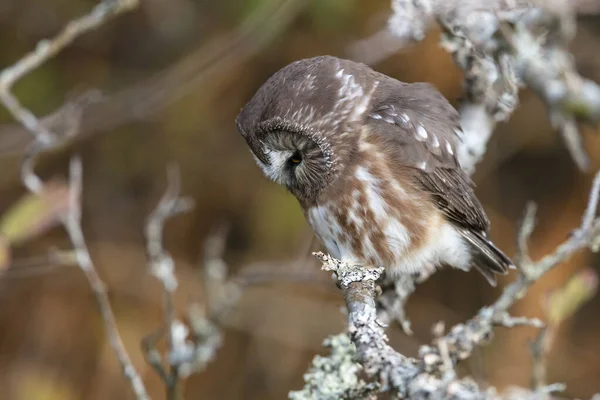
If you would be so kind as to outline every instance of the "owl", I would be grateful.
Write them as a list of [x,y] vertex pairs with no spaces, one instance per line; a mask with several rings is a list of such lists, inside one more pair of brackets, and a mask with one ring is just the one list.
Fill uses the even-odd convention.
[[294,62],[281,69],[266,81],[241,111],[236,120],[238,129],[248,145],[257,163],[268,178],[284,187],[296,197],[314,233],[333,257],[368,267],[384,267],[388,275],[421,273],[445,266],[466,270],[475,267],[491,285],[496,285],[495,274],[506,274],[508,268],[514,268],[510,259],[488,239],[489,221],[473,190],[473,183],[460,166],[457,156],[457,146],[463,138],[458,113],[434,87],[426,83],[404,83],[375,71],[363,64],[330,56],[321,56]]

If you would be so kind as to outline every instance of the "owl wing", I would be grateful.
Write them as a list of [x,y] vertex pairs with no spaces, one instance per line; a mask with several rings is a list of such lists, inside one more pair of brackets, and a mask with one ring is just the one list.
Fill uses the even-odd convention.
[[431,194],[436,204],[453,224],[487,233],[489,221],[480,203],[474,194],[472,181],[462,169],[456,155],[456,149],[462,135],[458,113],[434,87],[426,83],[408,84],[402,88],[402,96],[391,96],[378,103],[372,110],[370,118],[380,121],[377,131],[382,134],[392,150],[394,157],[401,165],[414,168],[414,175],[420,185]]
[[387,143],[393,154],[400,164],[406,167],[413,168],[416,181],[430,194],[433,201],[449,221],[459,228],[459,232],[475,251],[474,265],[493,286],[496,281],[493,273],[506,273],[507,268],[513,265],[510,259],[490,242],[486,236],[489,229],[490,222],[481,204],[474,193],[472,181],[461,167],[456,154],[456,150],[462,136],[458,113],[434,87],[426,83],[405,84],[399,91],[401,95],[392,94],[375,105],[368,118],[376,120],[377,130]]

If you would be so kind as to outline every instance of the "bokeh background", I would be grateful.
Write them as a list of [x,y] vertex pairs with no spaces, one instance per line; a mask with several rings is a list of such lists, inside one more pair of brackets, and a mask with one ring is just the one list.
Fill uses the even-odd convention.
[[[44,177],[64,176],[69,155],[77,150],[84,161],[84,228],[94,260],[107,286],[124,340],[154,399],[164,398],[163,384],[144,362],[138,342],[161,324],[161,293],[159,284],[147,272],[143,233],[145,219],[165,189],[165,166],[174,160],[181,168],[184,193],[196,199],[196,209],[167,223],[165,243],[176,261],[180,285],[176,300],[178,315],[184,315],[186,303],[205,301],[202,279],[203,242],[216,226],[226,222],[230,228],[224,256],[232,276],[242,273],[248,265],[266,265],[257,284],[249,286],[225,322],[223,345],[216,360],[186,382],[185,394],[188,399],[282,399],[289,390],[302,388],[302,375],[326,336],[343,330],[342,297],[308,252],[318,249],[293,197],[262,177],[234,124],[237,113],[269,75],[293,60],[324,54],[360,59],[356,44],[382,29],[390,12],[389,0],[145,0],[137,9],[88,34],[16,85],[16,95],[39,116],[47,115],[85,90],[98,89],[106,98],[84,109],[78,139],[60,151],[44,156],[37,168]],[[133,398],[104,334],[95,301],[81,272],[77,268],[30,261],[45,256],[49,247],[67,248],[69,244],[61,229],[54,229],[13,250],[13,264],[0,277],[0,398],[13,400],[62,399],[124,399]],[[586,203],[591,174],[578,172],[557,134],[550,128],[543,105],[530,91],[521,92],[521,105],[509,122],[500,125],[475,176],[477,192],[492,220],[492,239],[510,255],[514,254],[516,226],[528,199],[539,203],[539,223],[530,245],[534,258],[549,252],[577,226]],[[516,278],[514,273],[502,278],[498,288],[490,288],[478,274],[443,270],[420,287],[407,306],[415,335],[407,338],[396,325],[390,331],[392,345],[405,354],[415,356],[418,346],[431,340],[431,325],[442,319],[448,326],[471,317],[480,307],[493,301],[503,285]],[[562,325],[549,357],[549,380],[568,383],[568,397],[587,397],[600,390],[600,298],[596,297]],[[88,11],[96,2],[89,0],[1,0],[0,5],[0,69],[12,64],[42,39],[54,35],[67,21]],[[406,47],[372,65],[378,70],[403,81],[431,81],[456,105],[461,95],[461,73],[438,43],[439,32],[433,30],[424,41]],[[537,333],[532,328],[498,329],[495,340],[464,366],[478,380],[503,387],[512,384],[528,386],[532,369],[528,343]],[[25,193],[19,179],[20,156],[29,136],[0,108],[0,215]],[[578,34],[571,46],[581,74],[600,82],[600,17],[588,12],[579,16]],[[542,297],[579,268],[600,266],[598,258],[582,253],[544,277],[514,309],[516,315],[541,316]],[[582,129],[595,171],[600,164],[600,137],[592,127]]]

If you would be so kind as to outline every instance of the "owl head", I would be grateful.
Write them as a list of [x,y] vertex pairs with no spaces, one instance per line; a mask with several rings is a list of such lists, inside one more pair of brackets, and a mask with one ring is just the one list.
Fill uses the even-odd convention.
[[236,121],[239,130],[251,149],[257,163],[268,178],[284,186],[298,198],[308,200],[312,199],[332,181],[349,161],[354,141],[358,139],[359,124],[368,108],[371,96],[378,82],[373,78],[374,71],[364,65],[328,56],[321,56],[294,62],[281,69],[265,82],[239,114]]

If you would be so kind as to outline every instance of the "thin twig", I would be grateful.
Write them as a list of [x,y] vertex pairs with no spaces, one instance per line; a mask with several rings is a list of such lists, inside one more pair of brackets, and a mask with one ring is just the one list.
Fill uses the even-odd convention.
[[56,137],[27,109],[23,107],[17,98],[11,92],[13,85],[20,79],[38,67],[57,54],[81,35],[104,24],[111,18],[137,7],[139,0],[105,0],[94,7],[90,13],[68,23],[58,35],[51,39],[40,41],[34,50],[10,67],[0,72],[0,98],[6,107],[16,119],[34,135],[39,143],[46,145],[56,141]]
[[527,268],[531,264],[531,260],[529,252],[529,241],[535,227],[535,222],[537,209],[537,205],[533,202],[529,202],[526,206],[521,224],[517,234],[517,252],[515,258],[515,263],[523,272],[523,268]]
[[162,380],[164,382],[170,382],[170,376],[165,369],[162,363],[162,358],[160,352],[156,348],[158,342],[163,337],[165,333],[163,328],[160,328],[155,331],[147,335],[142,339],[141,344],[142,352],[147,363],[152,367]]
[[[521,273],[516,281],[506,287],[500,296],[491,306],[481,309],[476,316],[465,323],[454,326],[446,338],[454,345],[454,359],[461,360],[468,358],[475,347],[486,342],[493,330],[493,326],[507,321],[508,309],[526,294],[528,288],[548,272],[564,261],[576,252],[588,246],[600,237],[600,217],[596,217],[591,224],[584,229],[583,225],[569,238],[557,247],[554,252],[549,254],[525,268],[520,268]],[[590,203],[593,203],[593,192],[590,196]],[[517,318],[518,322],[526,322]],[[532,325],[539,325],[535,321]]]
[[61,272],[67,269],[71,269],[77,265],[74,252],[71,250],[62,251],[62,250],[53,249],[43,256],[35,256],[12,261],[6,270],[0,272],[0,280],[20,278],[25,278],[42,275],[53,272]]
[[494,318],[494,322],[495,324],[510,328],[518,326],[529,326],[537,328],[544,328],[545,326],[544,322],[537,318],[522,317],[518,317],[512,316],[507,313],[502,313]]
[[[123,0],[121,1],[104,1],[99,4],[88,14],[71,22],[54,38],[40,42],[36,49],[11,66],[0,72],[0,100],[16,119],[33,134],[34,140],[27,153],[21,168],[21,178],[26,188],[33,193],[41,193],[45,185],[35,172],[35,159],[42,151],[59,145],[59,141],[37,118],[34,114],[20,104],[18,100],[10,91],[16,82],[56,54],[82,34],[104,24],[111,17],[136,7],[138,0]],[[70,163],[69,207],[67,213],[61,220],[72,243],[76,261],[86,277],[98,304],[109,342],[115,352],[123,371],[138,399],[149,399],[144,385],[129,356],[118,331],[116,320],[109,301],[105,286],[98,274],[92,261],[86,244],[81,225],[82,165],[80,158],[75,155]]]
[[540,331],[537,337],[529,346],[533,361],[532,382],[532,387],[534,390],[538,390],[547,385],[547,380],[546,361],[548,350],[548,335],[549,333],[547,328]]
[[595,175],[593,182],[587,206],[582,220],[581,229],[586,230],[590,229],[597,215],[598,210],[598,206],[600,195],[600,172]]
[[[254,12],[232,31],[210,38],[202,38],[202,45],[180,60],[143,81],[130,86],[116,93],[107,95],[105,101],[90,101],[82,107],[83,118],[76,136],[70,136],[72,142],[85,139],[97,134],[110,131],[128,122],[154,117],[163,108],[225,71],[231,71],[265,48],[268,44],[290,25],[308,3],[302,0],[271,0]],[[0,125],[0,156],[23,154],[32,141],[24,135],[28,130],[20,124]],[[69,110],[63,106],[40,121],[42,125],[50,127],[69,116]]]
[[82,191],[82,168],[81,159],[76,156],[71,159],[70,166],[70,205],[68,213],[63,222],[64,226],[73,245],[77,262],[84,273],[95,296],[103,319],[105,328],[109,341],[119,360],[125,377],[129,380],[138,399],[149,399],[142,380],[134,366],[121,339],[114,314],[112,310],[106,289],[94,266],[87,247],[81,226],[81,207],[80,202]]
[[577,123],[574,118],[570,118],[562,116],[561,117],[553,120],[553,124],[558,130],[569,153],[570,153],[571,157],[581,171],[587,171],[590,167],[591,161],[585,149],[583,139],[578,129]]
[[379,313],[379,319],[385,324],[389,324],[392,319],[397,321],[403,330],[408,335],[412,335],[411,322],[406,314],[405,309],[406,304],[409,298],[417,288],[418,285],[426,281],[436,270],[424,271],[415,275],[401,275],[392,282],[393,291],[387,288],[383,290],[382,295],[378,297],[378,301],[383,306]]
[[[181,181],[178,169],[173,165],[167,169],[168,186],[160,201],[148,218],[145,231],[147,242],[147,249],[150,271],[161,283],[163,288],[163,297],[164,327],[160,332],[164,333],[169,351],[171,355],[179,352],[175,331],[177,326],[173,303],[173,295],[178,285],[177,279],[174,272],[174,263],[172,258],[163,246],[163,234],[164,226],[167,220],[177,215],[190,210],[194,202],[188,198],[180,198]],[[179,363],[170,363],[170,373],[166,372],[162,364],[160,355],[154,346],[159,337],[156,333],[145,339],[142,343],[146,359],[164,381],[167,389],[167,399],[174,400],[181,398]]]
[[[110,304],[105,286],[97,272],[89,253],[81,225],[81,206],[83,173],[81,159],[77,156],[73,156],[69,165],[69,207],[66,215],[61,220],[73,246],[74,258],[86,277],[98,304],[99,309],[104,322],[105,329],[109,342],[115,353],[121,365],[124,376],[128,379],[137,398],[141,400],[149,399],[143,381],[133,364],[119,334],[115,317]],[[34,147],[22,165],[21,174],[24,185],[33,193],[39,193],[43,190],[44,184],[40,178],[35,174],[35,158],[43,148],[43,144]]]

